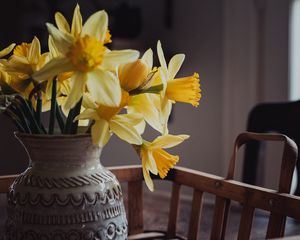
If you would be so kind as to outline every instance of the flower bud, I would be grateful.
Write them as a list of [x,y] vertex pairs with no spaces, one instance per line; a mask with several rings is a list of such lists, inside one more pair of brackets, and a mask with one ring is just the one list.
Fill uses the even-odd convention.
[[119,72],[119,78],[121,87],[125,90],[129,92],[130,91],[136,89],[140,86],[146,81],[149,70],[149,69],[144,60],[139,59],[135,61],[121,66],[120,65]]

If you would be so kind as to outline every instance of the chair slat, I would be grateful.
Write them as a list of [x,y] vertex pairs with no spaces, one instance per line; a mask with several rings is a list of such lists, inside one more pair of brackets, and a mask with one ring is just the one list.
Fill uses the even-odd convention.
[[132,182],[128,182],[128,216],[129,234],[138,234],[143,232],[143,182],[141,181],[136,181]]
[[189,225],[188,239],[192,240],[196,240],[198,237],[199,220],[201,215],[202,206],[202,202],[203,192],[198,190],[194,190],[193,197],[191,212],[190,220]]
[[284,235],[285,226],[286,220],[286,216],[279,214],[273,213],[271,212],[268,225],[266,237],[267,239],[272,238],[276,238],[283,237]]
[[170,207],[169,211],[169,215],[167,233],[167,237],[170,238],[174,238],[176,235],[176,228],[178,213],[179,209],[179,205],[180,193],[181,185],[175,182],[174,182],[172,186],[172,191]]
[[226,229],[228,213],[230,204],[230,200],[220,197],[216,196],[214,212],[212,227],[211,232],[211,238],[212,240],[217,239],[224,239]]
[[253,217],[255,209],[255,208],[248,205],[244,205],[242,213],[240,223],[238,235],[238,240],[250,239],[250,236],[252,225]]

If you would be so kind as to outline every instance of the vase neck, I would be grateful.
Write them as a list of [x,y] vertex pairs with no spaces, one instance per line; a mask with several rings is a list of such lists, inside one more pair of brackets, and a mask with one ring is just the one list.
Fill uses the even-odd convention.
[[74,165],[76,166],[93,164],[95,162],[99,162],[101,153],[101,148],[92,144],[92,141],[90,135],[62,135],[60,136],[46,135],[15,134],[16,136],[22,144],[27,152],[31,163],[33,165],[45,162],[45,163],[50,164],[56,165],[60,164],[67,165]]

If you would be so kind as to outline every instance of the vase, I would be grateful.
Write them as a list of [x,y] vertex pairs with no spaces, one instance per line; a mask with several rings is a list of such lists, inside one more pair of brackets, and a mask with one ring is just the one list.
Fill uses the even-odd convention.
[[121,188],[119,183],[115,176],[100,163],[101,148],[92,144],[91,135],[64,135],[60,136],[20,134],[16,134],[17,139],[22,143],[29,156],[29,166],[23,173],[19,175],[9,189],[8,198],[8,216],[5,233],[7,240],[46,240],[109,239],[127,239],[127,223]]

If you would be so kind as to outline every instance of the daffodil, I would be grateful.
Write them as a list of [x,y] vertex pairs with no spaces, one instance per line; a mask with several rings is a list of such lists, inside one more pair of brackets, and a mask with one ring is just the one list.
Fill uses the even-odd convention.
[[100,105],[91,100],[91,98],[86,94],[83,100],[83,104],[86,109],[79,115],[74,120],[87,119],[94,120],[91,130],[92,137],[93,143],[99,146],[103,147],[108,141],[112,133],[116,134],[119,138],[131,144],[136,144],[138,145],[142,143],[142,139],[139,133],[134,126],[138,125],[143,120],[141,115],[135,114],[118,114],[123,108],[127,103],[129,95],[126,91],[122,91],[122,99],[120,105],[117,107],[111,107]]
[[[69,33],[75,37],[75,38],[79,36],[82,30],[82,16],[80,12],[80,8],[78,4],[77,4],[74,10],[71,27],[70,26],[65,17],[60,12],[56,12],[55,15],[55,21],[57,26],[59,30],[64,32]],[[105,34],[104,43],[104,44],[112,42],[111,37],[110,31],[108,29]]]
[[[118,70],[118,75],[122,89],[128,92],[132,96],[129,100],[127,109],[128,113],[138,113],[142,114],[147,123],[155,129],[162,132],[162,125],[160,122],[160,118],[159,112],[155,104],[151,100],[151,96],[154,93],[147,93],[150,88],[150,92],[154,92],[159,93],[160,89],[159,86],[161,85],[152,86],[152,83],[155,82],[155,78],[159,77],[159,73],[156,68],[152,68],[153,66],[153,53],[151,49],[149,49],[143,54],[142,58],[130,63],[125,64],[120,66]],[[143,132],[143,127],[140,127],[140,132]],[[159,87],[156,89],[154,88]]]
[[[10,86],[11,78],[8,73],[3,70],[2,68],[1,61],[0,64],[0,92],[6,94],[13,93],[14,91]],[[0,51],[0,58],[1,58],[11,53],[11,52],[15,46],[14,42],[13,44],[11,44],[7,47]],[[1,60],[4,61],[6,60]]]
[[[75,106],[87,88],[94,99],[102,105],[109,106],[119,106],[121,99],[121,90],[117,76],[110,71],[115,70],[118,65],[136,60],[139,54],[138,51],[131,50],[111,51],[104,45],[108,28],[108,17],[106,12],[102,10],[97,12],[89,17],[81,29],[80,24],[80,17],[79,13],[74,15],[73,22],[78,22],[74,28],[75,30],[70,32],[64,20],[60,20],[65,23],[60,25],[61,31],[51,24],[47,24],[49,32],[53,39],[54,44],[59,52],[59,56],[53,59],[33,77],[37,80],[41,81],[55,76],[63,72],[73,72],[70,80],[71,90],[64,107],[69,109]],[[75,9],[75,11],[80,11]]]
[[30,92],[34,87],[34,83],[31,77],[37,71],[46,63],[48,57],[48,53],[42,54],[41,53],[40,41],[35,36],[31,43],[23,43],[15,47],[12,55],[8,60],[2,59],[0,63],[0,68],[9,75],[9,85],[16,91],[22,94],[23,96],[28,97]]
[[158,41],[157,46],[157,51],[161,68],[160,67],[162,79],[161,80],[164,86],[162,93],[160,101],[161,105],[161,120],[164,127],[164,133],[168,133],[167,124],[172,107],[172,103],[177,102],[189,103],[195,107],[199,106],[199,101],[201,97],[201,93],[198,73],[195,73],[191,76],[180,78],[175,78],[175,77],[181,66],[184,60],[185,56],[184,54],[177,54],[171,58],[171,59],[167,67],[167,65],[161,45],[160,41]]
[[155,175],[159,174],[162,179],[166,177],[169,170],[174,167],[174,166],[179,160],[179,156],[171,155],[163,149],[173,147],[181,143],[189,137],[188,135],[164,135],[158,137],[152,142],[150,142],[143,140],[143,144],[139,146],[134,146],[137,151],[142,162],[143,174],[145,182],[149,190],[153,191],[154,187],[153,182],[150,176],[150,172]]
[[7,47],[0,51],[0,58],[1,58],[7,55],[12,51],[16,44],[14,43],[11,44]]

